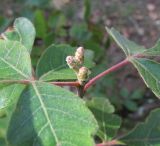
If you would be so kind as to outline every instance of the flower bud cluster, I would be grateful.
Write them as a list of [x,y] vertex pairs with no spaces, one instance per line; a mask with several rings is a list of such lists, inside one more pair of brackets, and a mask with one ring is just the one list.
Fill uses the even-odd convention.
[[68,56],[66,57],[66,61],[69,67],[75,71],[77,76],[77,78],[80,84],[83,85],[86,81],[87,80],[90,73],[90,70],[86,67],[83,66],[84,60],[84,48],[82,47],[81,47],[77,48],[77,49],[74,56]]

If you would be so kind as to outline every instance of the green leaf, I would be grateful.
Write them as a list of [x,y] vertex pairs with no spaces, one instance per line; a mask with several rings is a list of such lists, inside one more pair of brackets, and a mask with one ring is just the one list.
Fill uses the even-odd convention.
[[17,18],[14,23],[14,28],[16,29],[19,34],[21,38],[21,43],[27,48],[28,52],[31,52],[35,38],[36,33],[35,30],[35,29],[33,25],[28,19],[21,17],[19,18]]
[[89,40],[91,38],[92,34],[88,29],[88,28],[87,24],[83,23],[85,24],[74,24],[70,30],[70,35],[74,40],[82,42]]
[[57,70],[64,69],[68,68],[68,67],[65,60],[68,55],[73,55],[75,50],[76,49],[68,45],[51,45],[51,46],[46,49],[46,50],[42,55],[39,60],[38,65],[37,63],[37,68],[36,73],[38,77],[39,77],[44,74],[52,70]]
[[41,76],[40,80],[46,81],[57,80],[66,80],[75,79],[76,81],[77,77],[75,73],[72,69],[61,69],[59,70],[52,70],[42,76]]
[[21,41],[20,39],[20,41],[26,48],[28,51],[30,53],[32,49],[35,38],[36,33],[35,30],[35,29],[32,23],[27,19],[23,17],[21,17],[16,19],[15,18],[14,26],[15,30],[19,33]]
[[3,112],[4,112],[4,110],[10,106],[16,103],[18,98],[23,90],[25,86],[26,85],[20,84],[0,84],[0,113]]
[[160,40],[158,40],[156,44],[156,45],[151,48],[146,50],[146,51],[143,52],[144,55],[151,56],[159,56],[160,54]]
[[138,109],[138,106],[136,102],[129,99],[128,99],[123,102],[123,103],[125,107],[129,110],[134,112],[135,111]]
[[[47,76],[48,72],[50,71],[51,74],[58,70],[66,69],[70,70],[67,65],[66,61],[66,57],[69,56],[74,55],[76,48],[74,48],[68,45],[51,45],[51,46],[46,49],[46,50],[40,58],[38,64],[37,63],[37,68],[36,73],[38,77],[43,76],[41,75]],[[85,66],[90,67],[94,66],[93,65],[92,59],[93,57],[93,52],[89,50],[86,50],[85,53],[85,60],[84,62]],[[75,74],[74,76],[72,71],[71,74],[68,76],[72,77],[69,79],[75,79]],[[66,79],[64,78],[61,75],[60,79]],[[50,75],[49,75],[50,80],[52,80]],[[56,77],[53,76],[53,81]],[[68,73],[71,71],[67,71]]]
[[103,141],[107,141],[113,139],[117,132],[120,127],[121,123],[121,121],[120,117],[114,114],[113,115],[114,109],[114,108],[111,104],[108,99],[100,97],[96,97],[89,101],[87,101],[87,106],[90,108],[94,115],[98,123],[99,127],[99,131],[97,132],[97,136],[99,136]]
[[8,131],[8,135],[7,137],[9,145],[18,146],[29,146],[33,145],[38,146],[67,146],[71,145],[82,146],[93,146],[94,144],[92,135],[96,132],[97,126],[96,121],[91,113],[86,107],[83,101],[77,96],[70,92],[60,87],[41,82],[36,82],[28,86],[24,91],[21,96],[16,109],[11,119],[10,125]]
[[155,109],[157,110],[152,111],[150,115],[147,119],[145,123],[141,123],[136,126],[129,134],[121,138],[121,141],[125,143],[130,146],[159,146],[160,142],[160,123],[159,125],[160,117],[160,109]]
[[55,29],[56,33],[58,29],[59,32],[59,29],[63,28],[63,26],[65,26],[67,22],[66,18],[64,14],[65,13],[63,13],[60,11],[54,11],[49,17],[48,23],[49,27]]
[[5,32],[4,31],[4,36],[9,40],[14,41],[18,41],[20,42],[25,46],[29,53],[31,52],[35,38],[36,33],[35,30],[34,26],[33,25],[28,19],[21,17],[16,19],[15,20],[13,26],[13,28],[8,28],[10,29]]
[[160,98],[160,74],[159,76],[160,70],[160,64],[154,61],[148,59],[142,58],[133,58],[135,59],[131,59],[131,61],[137,69],[139,73],[143,79],[148,88],[150,88],[157,97]]
[[93,108],[102,112],[113,113],[115,109],[114,108],[112,104],[111,106],[111,104],[107,98],[101,97],[95,97],[90,100],[86,102],[87,106],[92,109],[93,109]]
[[6,38],[9,40],[14,41],[20,41],[21,39],[19,34],[14,28],[10,28],[10,29],[4,32],[3,34],[5,37]]
[[[9,120],[5,117],[6,118],[0,119],[0,138],[5,138],[6,134],[7,125],[8,121]],[[0,144],[1,144],[1,143],[0,142]]]
[[130,96],[130,99],[134,100],[138,100],[143,98],[144,93],[143,89],[139,89],[135,90]]
[[29,54],[25,47],[20,43],[15,41],[8,41],[0,40],[0,80],[22,80],[26,79],[26,80],[31,78],[32,76],[31,62]]
[[45,37],[47,33],[47,25],[44,14],[43,13],[41,10],[37,10],[35,13],[34,23],[35,25],[37,36],[37,37],[44,38],[45,38]]
[[98,114],[98,111],[96,111],[95,118],[98,119],[99,131],[98,130],[97,135],[104,141],[109,141],[111,140],[116,136],[117,132],[119,129],[121,125],[121,119],[118,115],[114,114],[110,114],[104,113],[102,114],[100,111]]
[[112,36],[112,37],[116,42],[119,47],[123,50],[126,56],[129,56],[139,54],[144,52],[145,50],[146,49],[142,46],[140,46],[129,40],[123,36],[116,30],[113,28],[110,29],[106,27],[106,29],[110,36]]

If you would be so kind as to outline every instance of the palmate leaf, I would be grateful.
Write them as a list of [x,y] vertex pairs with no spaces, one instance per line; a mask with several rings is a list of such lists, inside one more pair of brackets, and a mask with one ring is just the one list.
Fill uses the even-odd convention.
[[[46,50],[41,57],[37,65],[37,68],[36,73],[38,77],[41,77],[42,75],[42,80],[45,76],[45,78],[49,78],[50,80],[54,80],[59,78],[60,80],[64,80],[67,78],[64,76],[59,74],[59,75],[57,74],[57,70],[59,72],[63,71],[61,72],[63,73],[65,69],[65,73],[66,71],[68,78],[66,79],[75,79],[75,74],[72,70],[71,72],[70,70],[66,63],[66,57],[69,56],[74,55],[76,48],[72,47],[68,45],[51,45],[50,47],[46,49]],[[85,60],[84,62],[85,66],[90,67],[94,66],[93,65],[92,58],[93,60],[93,52],[89,50],[86,50],[85,53]],[[56,74],[58,75],[57,77]],[[54,73],[54,77],[53,75]],[[54,78],[51,78],[52,77]]]
[[157,110],[152,111],[150,115],[147,119],[145,123],[138,124],[129,134],[121,138],[120,140],[130,146],[159,146],[160,144],[160,123],[159,125],[160,117],[160,109],[155,109]]
[[20,43],[15,41],[12,41],[0,40],[0,82],[2,82],[4,80],[26,80],[31,78],[32,76],[30,55],[29,54],[25,47]]
[[22,17],[15,19],[13,26],[13,29],[10,31],[8,31],[4,32],[5,37],[10,40],[15,41],[15,40],[20,42],[25,46],[29,53],[31,52],[35,38],[36,33],[35,30],[35,29],[32,23],[27,19],[23,17]]
[[79,146],[93,146],[94,142],[92,136],[97,128],[96,122],[90,111],[86,108],[84,102],[72,93],[64,89],[47,83],[40,82],[36,82],[31,84],[25,89],[20,98],[16,109],[11,119],[10,125],[8,131],[8,145],[17,146],[74,146],[72,145]]
[[160,98],[160,73],[159,75],[160,71],[160,64],[154,61],[148,59],[142,58],[133,58],[135,59],[131,59],[131,61],[133,64],[137,69],[139,73],[143,79],[147,86],[148,87],[152,90],[157,97]]
[[106,29],[109,34],[110,35],[111,35],[118,45],[124,52],[126,56],[129,56],[138,54],[143,53],[146,49],[142,46],[140,46],[129,40],[123,36],[116,30],[113,28],[110,29],[106,27]]

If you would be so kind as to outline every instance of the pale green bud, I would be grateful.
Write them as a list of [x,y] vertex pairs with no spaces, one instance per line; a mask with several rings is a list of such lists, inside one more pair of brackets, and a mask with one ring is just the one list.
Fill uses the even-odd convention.
[[76,61],[74,57],[72,56],[67,56],[66,59],[66,61],[69,67],[77,72],[78,72],[78,66]]
[[85,80],[86,82],[88,78],[90,73],[91,73],[89,69],[86,67],[81,67],[79,70],[78,74],[77,75],[78,80],[81,85],[84,84]]
[[84,48],[83,47],[79,47],[79,49],[78,47],[75,53],[75,58],[78,64],[83,64],[84,60]]

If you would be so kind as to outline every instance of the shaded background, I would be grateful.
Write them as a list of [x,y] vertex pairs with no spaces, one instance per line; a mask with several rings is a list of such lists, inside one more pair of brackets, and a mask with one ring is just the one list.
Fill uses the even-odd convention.
[[[37,33],[35,44],[32,53],[32,63],[35,68],[38,59],[41,54],[50,44],[55,43],[55,44],[66,43],[75,46],[84,46],[84,48],[92,50],[95,54],[94,59],[96,65],[93,69],[91,76],[94,76],[100,72],[122,60],[125,58],[124,54],[110,38],[105,30],[105,26],[114,27],[120,31],[125,36],[131,40],[148,48],[153,46],[153,44],[159,39],[160,25],[160,15],[159,11],[160,7],[160,0],[84,0],[13,0],[1,0],[0,9],[0,31],[1,33],[6,30],[8,26],[12,26],[13,20],[17,17],[23,16],[29,18],[35,25]],[[144,84],[137,73],[137,72],[130,64],[122,69],[112,74],[105,77],[96,84],[94,88],[90,89],[86,96],[88,97],[99,96],[109,98],[111,102],[116,108],[116,113],[120,115],[123,119],[123,125],[121,131],[125,131],[133,127],[136,122],[143,120],[152,108],[160,107],[160,102]]]

